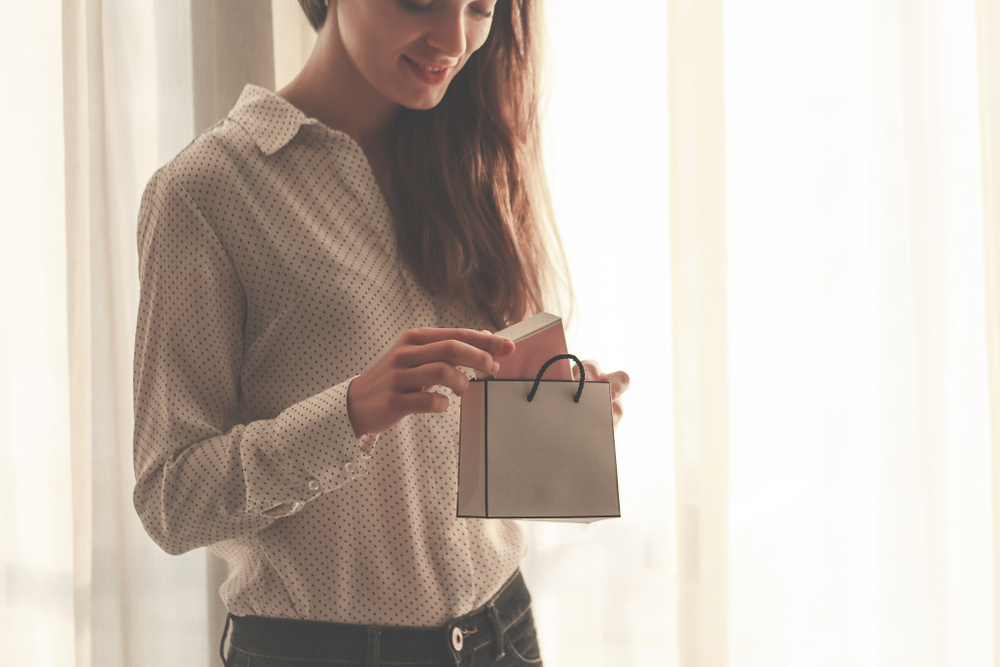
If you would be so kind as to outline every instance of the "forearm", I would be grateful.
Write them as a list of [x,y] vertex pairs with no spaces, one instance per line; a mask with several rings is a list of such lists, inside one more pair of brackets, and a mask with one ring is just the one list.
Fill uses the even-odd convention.
[[232,427],[228,432],[209,434],[204,419],[182,424],[177,415],[138,414],[134,448],[138,472],[133,501],[144,526],[154,541],[168,553],[177,554],[199,547],[259,532],[276,519],[297,512],[311,500],[366,473],[365,465],[375,438],[355,438],[345,407],[349,380],[287,408],[275,418]]

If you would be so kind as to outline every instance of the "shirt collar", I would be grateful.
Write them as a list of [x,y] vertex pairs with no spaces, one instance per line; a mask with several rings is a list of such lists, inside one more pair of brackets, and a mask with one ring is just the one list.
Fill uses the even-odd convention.
[[297,133],[301,125],[309,123],[310,119],[291,103],[266,89],[252,84],[246,85],[235,106],[227,117],[241,126],[252,138],[265,155],[271,155],[287,144]]

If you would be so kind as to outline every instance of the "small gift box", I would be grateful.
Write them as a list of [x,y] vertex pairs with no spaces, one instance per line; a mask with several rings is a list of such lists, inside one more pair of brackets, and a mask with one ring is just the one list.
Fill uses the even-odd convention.
[[[556,355],[568,353],[562,321],[558,316],[542,312],[498,332],[497,335],[508,338],[515,343],[517,349],[510,355],[502,358],[500,371],[488,378],[493,379],[514,379],[529,380],[535,377],[536,372],[547,360]],[[572,380],[571,367],[568,361],[562,359],[547,371],[546,378],[552,380]],[[486,379],[486,375],[476,372],[477,379]]]

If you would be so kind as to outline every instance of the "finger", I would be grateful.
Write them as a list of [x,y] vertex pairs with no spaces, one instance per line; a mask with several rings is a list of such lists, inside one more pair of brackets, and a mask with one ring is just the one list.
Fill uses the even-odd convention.
[[[586,376],[585,380],[598,381],[604,381],[598,379],[601,375],[601,371],[597,362],[593,360],[583,360],[583,364]],[[579,366],[574,363],[573,366],[573,378],[578,381],[579,378]]]
[[610,386],[612,400],[616,399],[627,390],[630,384],[630,379],[627,373],[623,371],[617,371],[607,375],[599,375],[592,378],[588,375],[588,379],[597,382],[607,382]]
[[626,372],[622,371],[616,371],[605,377],[610,384],[613,398],[616,398],[625,392],[628,388],[630,384],[630,378]]
[[413,345],[425,345],[450,339],[459,341],[483,350],[494,356],[504,356],[513,352],[515,348],[514,343],[507,338],[486,332],[468,329],[448,328],[423,328],[406,331],[400,340]]
[[450,401],[448,397],[437,392],[431,391],[419,391],[400,396],[398,405],[405,414],[415,414],[440,413],[446,411],[450,405]]
[[488,374],[492,374],[496,372],[498,364],[491,354],[483,350],[454,339],[449,339],[433,343],[405,348],[399,350],[399,361],[404,367],[415,368],[434,363],[441,362],[455,366],[462,366]]
[[424,388],[434,386],[443,386],[449,388],[458,396],[464,395],[469,386],[469,380],[463,373],[447,363],[441,362],[436,362],[403,371],[397,374],[393,387],[397,392],[421,392]]

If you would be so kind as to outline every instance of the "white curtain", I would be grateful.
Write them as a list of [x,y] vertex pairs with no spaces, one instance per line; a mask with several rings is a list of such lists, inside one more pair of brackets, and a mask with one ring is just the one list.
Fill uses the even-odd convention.
[[[928,1],[810,5],[785,1],[752,3],[727,10],[727,205],[730,360],[730,649],[743,665],[803,661],[815,664],[988,665],[993,659],[992,519],[979,108],[975,2]],[[752,28],[760,23],[783,26],[764,43]]]
[[[60,188],[48,188],[50,174],[60,179],[64,169],[60,51],[52,33],[60,21],[59,3],[47,2],[19,11],[33,21],[9,20],[14,8],[5,6],[0,24],[0,88],[5,94],[0,109],[0,228],[3,238],[0,248],[0,415],[3,424],[0,453],[0,561],[4,570],[0,579],[0,643],[13,648],[12,655],[35,664],[71,664],[74,653],[74,555],[67,358],[66,261],[48,262],[51,253],[65,259],[64,194]],[[16,50],[33,60],[33,71],[17,69],[11,56]],[[19,106],[6,102],[15,90],[24,98]]]
[[[1000,142],[1000,11],[992,0],[937,0],[802,3],[792,0],[546,0],[552,81],[545,137],[550,184],[579,299],[572,350],[633,376],[617,441],[623,518],[587,525],[525,524],[532,544],[524,565],[548,666],[994,666],[998,473],[990,442],[1000,442]],[[228,109],[246,80],[280,88],[308,56],[312,36],[294,0],[40,0],[0,5],[0,539],[0,651],[16,665],[209,665],[217,662],[220,567],[201,550],[177,558],[161,553],[143,532],[131,506],[131,354],[136,303],[135,218],[142,186],[155,169]]]
[[[693,565],[680,574],[678,654],[682,665],[989,665],[994,663],[994,541],[986,319],[998,304],[986,299],[984,230],[976,6],[973,1],[938,0],[801,3],[790,0],[675,1],[670,4],[671,188],[675,303],[675,365],[691,371],[675,373],[679,493],[679,562]],[[725,420],[725,428],[709,424],[706,417]],[[995,38],[980,22],[980,38]]]
[[132,507],[132,350],[138,297],[135,228],[140,193],[150,175],[195,136],[196,84],[193,65],[192,2],[172,0],[48,0],[32,3],[4,3],[0,8],[0,219],[4,242],[0,244],[0,417],[5,425],[0,438],[0,633],[4,664],[104,666],[208,664],[219,639],[207,632],[206,560],[203,552],[170,558],[146,537]]

